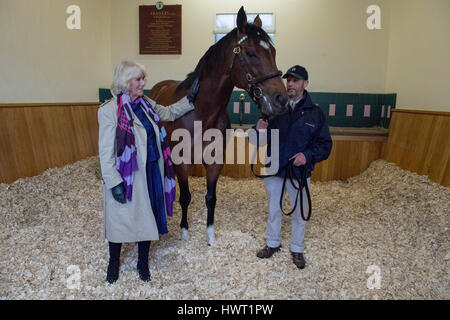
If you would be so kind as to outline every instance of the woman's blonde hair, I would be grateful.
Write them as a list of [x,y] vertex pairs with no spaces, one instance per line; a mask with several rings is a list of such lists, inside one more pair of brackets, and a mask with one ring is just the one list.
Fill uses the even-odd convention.
[[129,90],[129,84],[131,79],[142,74],[146,78],[146,71],[144,66],[140,64],[130,61],[122,61],[115,67],[113,81],[111,85],[111,90],[114,95],[118,95],[119,94],[124,93],[128,94]]

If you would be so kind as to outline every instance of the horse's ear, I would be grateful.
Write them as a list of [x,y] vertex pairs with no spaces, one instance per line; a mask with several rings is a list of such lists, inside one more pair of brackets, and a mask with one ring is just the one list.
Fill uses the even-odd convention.
[[255,18],[253,22],[253,24],[254,24],[259,27],[261,28],[262,26],[262,21],[259,16],[259,13]]
[[237,26],[238,30],[242,33],[245,33],[245,28],[247,24],[247,17],[243,7],[242,5],[239,11],[238,10],[237,21]]

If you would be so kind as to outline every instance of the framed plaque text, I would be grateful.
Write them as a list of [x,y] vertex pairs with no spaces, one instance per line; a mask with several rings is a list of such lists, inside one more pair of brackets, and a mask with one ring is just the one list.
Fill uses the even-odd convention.
[[139,6],[139,54],[181,54],[181,5],[164,5],[162,9],[158,10],[156,6]]

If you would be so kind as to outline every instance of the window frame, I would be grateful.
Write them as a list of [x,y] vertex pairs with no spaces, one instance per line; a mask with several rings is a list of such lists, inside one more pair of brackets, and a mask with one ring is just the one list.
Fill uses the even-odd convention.
[[[213,39],[214,43],[217,43],[216,39],[216,35],[223,34],[225,34],[224,35],[228,33],[236,27],[237,13],[218,12],[214,14],[214,22]],[[254,15],[255,17],[259,14],[260,15],[265,14],[272,15],[272,20],[273,24],[272,28],[268,28],[268,29],[263,28],[263,29],[271,38],[273,43],[274,41],[275,43],[276,24],[276,20],[275,13],[266,11],[266,12],[262,11],[257,13],[253,13],[251,12],[247,13],[247,17],[250,15]],[[217,16],[219,15],[232,15],[233,17],[233,23],[234,23],[232,28],[217,28]]]

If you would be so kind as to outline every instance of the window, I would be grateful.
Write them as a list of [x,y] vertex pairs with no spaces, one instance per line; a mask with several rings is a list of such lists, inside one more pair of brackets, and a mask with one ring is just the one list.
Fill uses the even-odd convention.
[[[236,27],[237,14],[216,14],[214,36],[214,43],[217,42],[229,32]],[[259,13],[260,18],[262,22],[262,27],[268,34],[271,39],[272,43],[274,43],[274,35],[275,31],[274,20],[274,13]],[[258,14],[258,13],[247,14],[247,22],[252,23],[254,19]]]

